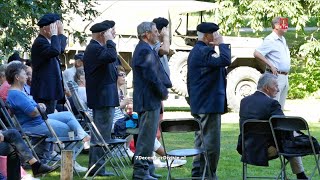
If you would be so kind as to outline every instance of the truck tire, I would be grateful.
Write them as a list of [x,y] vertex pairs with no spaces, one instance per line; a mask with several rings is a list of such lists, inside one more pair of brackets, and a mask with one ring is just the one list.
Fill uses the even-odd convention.
[[187,97],[188,96],[187,87],[187,60],[189,53],[190,52],[176,52],[170,59],[169,63],[170,73],[170,78],[173,86],[172,89],[173,92],[179,95]]
[[260,72],[253,68],[245,66],[241,67],[238,67],[229,72],[227,76],[227,88],[226,88],[228,107],[229,109],[234,112],[238,112],[240,107],[240,103],[241,99],[249,95],[253,94],[256,90],[257,85],[259,78],[261,74]]

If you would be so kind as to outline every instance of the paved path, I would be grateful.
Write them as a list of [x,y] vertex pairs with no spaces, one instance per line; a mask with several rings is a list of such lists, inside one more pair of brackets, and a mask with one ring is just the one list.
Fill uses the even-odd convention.
[[[290,116],[300,116],[307,120],[309,122],[319,122],[320,118],[320,100],[318,99],[309,99],[305,100],[287,100],[286,102],[284,114]],[[228,113],[223,115],[222,116],[222,123],[238,123],[239,121],[239,114],[237,113]],[[191,112],[165,112],[164,114],[164,118],[175,118],[192,117],[190,113]],[[179,102],[183,107],[188,106],[186,105],[188,104]],[[165,106],[170,106],[170,105],[165,103]]]

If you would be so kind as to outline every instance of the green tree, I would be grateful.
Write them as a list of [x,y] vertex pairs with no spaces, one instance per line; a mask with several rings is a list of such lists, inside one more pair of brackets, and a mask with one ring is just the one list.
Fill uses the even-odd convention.
[[291,52],[292,64],[290,76],[290,86],[289,98],[302,98],[315,92],[320,89],[320,40],[315,38],[316,33],[319,34],[319,28],[313,32],[308,36],[305,35],[304,30],[308,22],[312,19],[316,21],[317,28],[320,26],[320,0],[291,0],[287,1],[277,0],[232,0],[227,1],[221,0],[203,0],[206,1],[218,3],[218,7],[212,13],[214,17],[213,21],[218,23],[220,25],[222,33],[226,35],[229,35],[234,32],[239,34],[239,29],[242,27],[251,27],[255,33],[261,31],[266,27],[270,27],[270,23],[273,18],[277,16],[288,17],[289,19],[290,26],[296,28],[296,38],[298,38],[298,34],[303,34],[304,40],[300,43],[290,48]]
[[[96,2],[88,0],[44,0],[9,0],[11,1],[4,0],[0,0],[0,45],[2,52],[6,55],[12,51],[14,47],[19,47],[24,50],[28,50],[31,46],[32,40],[36,35],[38,31],[37,23],[39,19],[43,14],[50,13],[57,13],[63,16],[63,24],[67,25],[72,19],[71,19],[62,15],[72,12],[78,14],[85,20],[91,19],[96,16],[97,16],[97,12],[93,8]],[[84,34],[78,32],[72,32],[80,36]]]

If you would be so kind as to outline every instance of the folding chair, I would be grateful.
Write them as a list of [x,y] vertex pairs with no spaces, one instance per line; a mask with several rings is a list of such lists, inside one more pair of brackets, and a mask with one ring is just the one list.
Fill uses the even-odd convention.
[[[250,119],[245,121],[242,125],[241,129],[242,139],[242,157],[241,157],[243,173],[243,180],[250,179],[275,179],[278,177],[276,176],[270,177],[264,176],[248,176],[248,164],[249,166],[248,159],[248,154],[247,149],[250,148],[250,144],[246,141],[248,137],[253,137],[251,136],[260,137],[265,137],[266,135],[270,135],[271,137],[271,132],[269,122],[268,120],[260,120]],[[251,164],[251,166],[256,166],[252,164]],[[251,144],[251,145],[255,146],[252,144]]]
[[78,86],[75,82],[71,81],[70,80],[67,84],[72,95],[72,99],[75,106],[77,110],[82,117],[85,121],[90,131],[91,136],[93,136],[100,142],[95,144],[91,143],[90,146],[98,146],[102,148],[104,152],[104,154],[87,172],[84,177],[85,179],[89,175],[91,171],[95,168],[96,164],[104,159],[105,159],[105,163],[98,169],[96,171],[93,175],[92,178],[94,178],[100,170],[100,169],[104,168],[105,164],[109,162],[110,162],[111,166],[115,172],[118,176],[120,175],[118,171],[119,170],[125,179],[127,179],[118,162],[115,158],[116,156],[122,165],[123,167],[124,165],[117,153],[113,150],[119,150],[118,152],[122,153],[121,152],[120,147],[124,145],[126,141],[122,139],[111,139],[110,141],[106,142],[102,136],[99,130],[95,124],[92,117],[89,112],[87,106],[82,103],[81,102],[79,98],[77,90]]
[[[164,133],[176,133],[195,132],[199,132],[201,141],[204,142],[201,123],[196,119],[192,118],[184,118],[180,119],[165,119],[161,121],[160,125],[162,144],[164,148],[166,159],[167,166],[168,170],[168,174],[167,179],[171,179],[171,166],[173,162],[172,160],[170,164],[169,163],[168,159],[180,158],[189,157],[200,155],[204,155],[205,161],[205,165],[203,174],[201,179],[203,180],[207,177],[204,176],[208,173],[209,166],[208,168],[208,159],[207,155],[206,148],[204,147],[197,149],[190,147],[182,149],[177,149],[169,151],[167,151],[167,147],[165,143],[165,138]],[[208,178],[211,179],[211,177]]]
[[[54,130],[48,121],[48,117],[46,113],[43,109],[42,110],[38,104],[37,107],[37,108],[45,123],[52,136],[51,138],[47,138],[46,141],[47,142],[51,143],[56,144],[59,149],[60,152],[68,148],[74,149],[73,148],[78,146],[82,141],[83,140],[78,137],[75,137],[71,139],[70,137],[58,137],[55,132]],[[79,155],[83,148],[83,145],[79,147],[73,156],[73,160],[75,161],[77,156]],[[49,162],[53,160],[57,155],[56,155],[49,160]],[[74,169],[78,176],[79,176],[79,173]],[[58,163],[60,161],[56,161],[54,164]]]
[[[288,161],[285,157],[289,158],[292,157],[300,157],[308,155],[313,155],[316,163],[316,166],[313,172],[311,177],[313,176],[317,168],[320,176],[320,170],[317,155],[319,155],[319,152],[316,152],[315,149],[309,129],[308,124],[302,117],[290,116],[274,116],[269,119],[269,121],[270,125],[277,151],[281,161],[281,177],[282,179],[286,179],[286,165]],[[288,133],[288,132],[292,133],[295,131],[304,131],[307,136],[309,137],[309,141],[311,145],[312,152],[308,153],[307,152],[303,153],[285,153],[282,147],[281,141],[284,137],[278,134],[279,133]]]
[[[0,97],[0,109],[1,113],[3,116],[6,122],[5,124],[2,120],[1,123],[1,125],[4,129],[13,128],[17,129],[20,133],[22,138],[30,149],[34,157],[39,161],[41,161],[40,160],[35,150],[35,148],[47,138],[47,136],[43,134],[38,134],[29,132],[25,132],[22,128],[19,122],[13,113],[12,109],[9,113],[10,108],[8,104],[5,104],[3,100]],[[4,125],[7,124],[8,126]]]

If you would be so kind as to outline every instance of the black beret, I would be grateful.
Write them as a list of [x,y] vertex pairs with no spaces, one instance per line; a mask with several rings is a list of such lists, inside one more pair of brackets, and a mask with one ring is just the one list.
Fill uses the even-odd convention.
[[82,53],[77,53],[79,54],[75,54],[74,59],[77,60],[83,60],[83,58],[84,54]]
[[219,26],[217,24],[213,23],[205,22],[203,22],[197,26],[197,31],[204,33],[212,33],[217,31],[218,29],[219,31]]
[[18,52],[14,52],[8,59],[8,62],[6,63],[10,63],[12,61],[18,60],[19,61],[23,61],[23,60],[20,56]]
[[113,28],[115,24],[115,22],[111,20],[106,20],[101,23],[105,23],[111,28]]
[[60,16],[58,14],[52,13],[48,13],[50,14],[46,14],[42,16],[37,24],[40,27],[46,26],[50,24],[56,22],[54,21],[60,20]]
[[104,31],[110,29],[110,26],[108,24],[101,22],[102,23],[97,23],[93,25],[90,29],[90,30],[92,33],[96,33]]
[[156,25],[156,27],[158,30],[162,30],[163,27],[167,27],[169,23],[169,21],[165,18],[160,17],[158,18],[153,19],[152,23],[153,21]]

